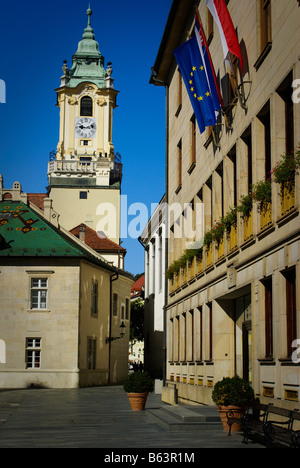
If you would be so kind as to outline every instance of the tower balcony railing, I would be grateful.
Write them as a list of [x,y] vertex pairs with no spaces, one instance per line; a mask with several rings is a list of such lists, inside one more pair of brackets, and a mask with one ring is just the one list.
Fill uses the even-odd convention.
[[67,174],[69,173],[74,174],[78,174],[82,173],[87,174],[91,174],[96,173],[96,162],[92,161],[85,161],[63,160],[54,160],[48,162],[48,175],[59,173],[63,173]]

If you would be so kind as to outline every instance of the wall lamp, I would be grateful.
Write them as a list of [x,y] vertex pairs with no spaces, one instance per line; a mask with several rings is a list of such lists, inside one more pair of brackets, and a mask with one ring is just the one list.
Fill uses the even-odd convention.
[[107,337],[106,339],[106,343],[109,343],[116,340],[123,338],[125,335],[125,328],[126,328],[123,319],[120,326],[120,336],[118,337]]

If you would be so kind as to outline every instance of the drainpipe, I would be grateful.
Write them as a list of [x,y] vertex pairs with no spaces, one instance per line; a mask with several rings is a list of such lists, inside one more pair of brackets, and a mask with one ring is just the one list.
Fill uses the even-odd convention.
[[[109,326],[109,337],[111,337],[112,329],[112,309],[113,305],[112,296],[112,282],[117,280],[119,278],[119,274],[117,271],[111,275],[110,278],[110,299]],[[109,385],[111,382],[111,344],[112,342],[111,341],[108,343],[109,347],[108,365],[109,373]]]

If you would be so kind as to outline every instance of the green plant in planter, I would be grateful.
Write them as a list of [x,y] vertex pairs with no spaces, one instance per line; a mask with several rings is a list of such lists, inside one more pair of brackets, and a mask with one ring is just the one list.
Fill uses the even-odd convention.
[[173,279],[174,275],[178,274],[178,273],[180,269],[180,262],[179,260],[175,260],[168,268],[166,272],[166,275],[167,279]]
[[203,245],[207,247],[208,248],[209,248],[213,240],[212,235],[212,231],[209,231],[204,234],[204,240]]
[[232,225],[236,227],[237,223],[237,208],[235,207],[231,207],[223,219],[223,222],[225,230],[227,234],[230,234],[231,229]]
[[252,187],[252,192],[253,198],[258,204],[258,208],[259,212],[265,211],[267,210],[272,199],[272,192],[271,179],[266,179],[258,182],[254,185]]
[[225,226],[223,222],[223,221],[222,217],[218,222],[215,223],[211,231],[212,235],[212,239],[218,246],[223,238],[223,237],[225,230]]
[[281,185],[281,192],[286,188],[290,191],[292,190],[295,184],[295,175],[299,173],[300,165],[300,151],[299,149],[295,152],[288,153],[281,155],[280,159],[276,165],[274,169],[272,169],[271,174],[274,182]]
[[241,196],[241,198],[239,206],[237,207],[237,211],[242,214],[241,215],[243,220],[247,219],[250,217],[253,207],[253,194],[252,192],[245,196]]
[[233,377],[225,377],[220,381],[215,384],[212,394],[212,398],[214,402],[217,406],[238,406],[243,407],[247,406],[253,402],[254,398],[254,392],[252,388],[248,382],[238,376]]
[[154,388],[154,382],[153,380],[148,373],[149,372],[135,372],[133,373],[128,375],[128,376],[123,385],[123,387],[126,393],[144,393],[153,392]]

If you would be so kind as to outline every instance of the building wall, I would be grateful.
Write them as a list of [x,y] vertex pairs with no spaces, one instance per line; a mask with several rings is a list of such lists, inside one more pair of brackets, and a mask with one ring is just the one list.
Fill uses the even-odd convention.
[[154,377],[162,379],[163,375],[164,359],[164,315],[165,293],[165,262],[166,246],[165,242],[166,234],[166,213],[167,209],[164,197],[147,224],[142,235],[142,239],[145,244],[145,321],[144,325],[145,327],[145,369]]
[[[109,333],[110,299],[110,277],[112,272],[100,268],[82,260],[81,265],[80,287],[81,291],[80,297],[79,354],[80,386],[84,386],[103,385],[109,383],[109,347],[105,340]],[[93,294],[96,295],[94,307],[93,304]],[[95,286],[97,290],[93,290]],[[91,357],[90,353],[94,354]]]
[[112,282],[112,294],[117,294],[118,298],[118,303],[115,316],[113,311],[111,311],[111,337],[120,337],[120,326],[123,320],[125,327],[124,331],[126,335],[122,338],[114,341],[110,344],[110,383],[119,383],[124,381],[128,374],[129,350],[130,324],[130,301],[131,287],[133,283],[133,279],[125,275],[119,274],[118,279]]
[[[254,388],[257,396],[264,400],[291,407],[299,406],[300,392],[300,368],[288,358],[287,329],[287,276],[291,269],[296,275],[297,336],[300,337],[299,246],[299,177],[297,175],[294,206],[288,214],[282,215],[279,187],[273,183],[271,217],[269,226],[262,226],[260,214],[255,205],[250,233],[239,213],[238,218],[236,240],[224,239],[224,250],[219,252],[214,245],[211,260],[205,254],[201,265],[194,261],[193,269],[181,270],[178,278],[169,287],[167,322],[167,379],[177,386],[179,399],[211,404],[211,388],[223,376],[246,373]],[[204,225],[206,232],[224,214],[248,192],[248,129],[251,125],[250,139],[252,148],[252,184],[263,179],[265,174],[266,147],[265,127],[263,123],[267,103],[269,103],[271,164],[272,169],[286,149],[285,106],[281,93],[286,77],[292,72],[292,80],[300,77],[299,52],[299,23],[300,9],[297,2],[272,1],[272,48],[258,68],[257,61],[260,56],[260,2],[229,1],[228,8],[238,32],[239,41],[244,43],[247,55],[244,85],[247,108],[246,112],[238,102],[232,109],[231,129],[227,126],[223,115],[218,147],[212,140],[209,128],[201,136],[197,126],[195,164],[191,165],[192,123],[193,111],[184,85],[179,99],[179,75],[175,62],[169,77],[169,203],[204,203]],[[188,246],[185,236],[175,235],[184,222],[182,213],[170,217],[169,265],[178,258]],[[273,355],[266,357],[266,280],[272,280],[273,332]],[[214,23],[214,35],[209,47],[217,74],[223,86],[225,80],[225,70],[218,30]],[[300,106],[294,103],[293,112],[295,147],[300,140]],[[208,29],[208,12],[205,3],[201,1],[199,11],[206,33]],[[224,193],[222,197],[219,167],[222,162]],[[182,161],[181,176],[179,181],[179,161]],[[242,363],[249,351],[247,366]],[[192,30],[193,24],[189,23],[185,30]],[[187,40],[188,36],[177,40]],[[243,351],[242,343],[247,344]]]
[[[50,197],[53,201],[53,209],[60,214],[59,223],[67,230],[71,229],[83,222],[91,228],[97,231],[104,231],[108,238],[119,245],[120,237],[120,189],[98,188],[55,187],[51,189]],[[87,192],[87,199],[80,199],[80,192]]]
[[[16,265],[11,259],[10,265],[0,267],[0,285],[1,321],[0,334],[6,345],[6,363],[0,363],[0,388],[26,388],[32,385],[50,388],[72,388],[78,386],[78,331],[79,309],[78,305],[79,293],[79,267],[75,265],[59,264],[55,262],[43,263],[24,262]],[[48,287],[47,308],[42,310],[31,310],[30,297],[31,278],[48,278]],[[41,338],[41,367],[33,369],[26,368],[26,338]]]

